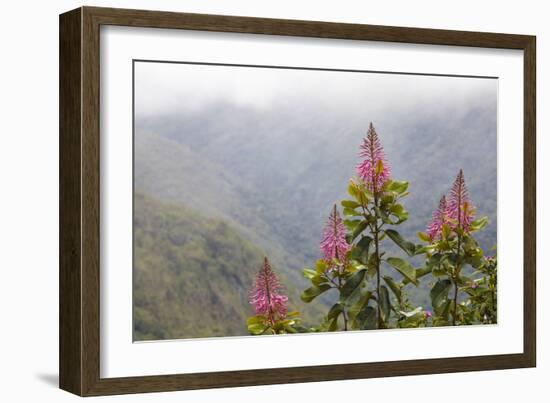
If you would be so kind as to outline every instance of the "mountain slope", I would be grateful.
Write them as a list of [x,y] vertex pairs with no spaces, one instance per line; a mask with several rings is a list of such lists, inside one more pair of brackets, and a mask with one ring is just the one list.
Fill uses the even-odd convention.
[[286,203],[285,198],[278,197],[275,186],[273,189],[267,181],[262,189],[246,180],[212,158],[206,153],[196,152],[185,144],[179,143],[163,136],[144,131],[137,131],[135,138],[135,167],[134,180],[136,191],[151,195],[158,199],[177,203],[199,211],[203,216],[222,219],[236,229],[247,239],[262,248],[273,263],[290,278],[297,287],[303,288],[308,284],[301,275],[301,269],[308,264],[317,252],[316,245],[312,254],[311,247],[303,248],[304,243],[312,240],[311,227],[300,228],[300,211]]
[[[202,337],[247,335],[246,318],[251,315],[251,308],[247,301],[248,291],[264,255],[260,249],[247,240],[233,227],[223,220],[207,218],[188,208],[171,203],[162,202],[138,193],[134,200],[134,341]],[[278,273],[289,295],[291,308],[296,309],[299,292],[283,273]]]

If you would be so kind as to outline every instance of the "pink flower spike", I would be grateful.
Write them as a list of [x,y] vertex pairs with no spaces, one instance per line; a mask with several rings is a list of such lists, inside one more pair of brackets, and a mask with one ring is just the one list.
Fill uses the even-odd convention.
[[380,191],[385,183],[389,180],[391,173],[391,168],[386,159],[384,151],[372,122],[370,122],[367,137],[363,139],[363,143],[360,147],[361,150],[359,156],[365,159],[356,166],[357,175],[365,182],[368,190],[375,193]]
[[460,228],[465,231],[468,231],[471,223],[474,218],[475,210],[469,198],[468,190],[465,183],[463,171],[464,170],[460,169],[450,192],[447,214],[451,221],[451,228],[454,229]]
[[428,235],[432,241],[441,236],[442,229],[444,224],[448,222],[447,215],[447,202],[444,194],[440,199],[438,208],[433,212],[431,221],[428,225],[426,231]]
[[256,315],[264,315],[272,326],[278,320],[285,318],[287,313],[287,309],[288,297],[282,293],[282,286],[276,275],[269,264],[267,257],[264,257],[264,262],[262,267],[256,276],[254,286],[249,295],[249,303],[254,306]]
[[347,253],[350,249],[350,245],[347,243],[345,229],[343,222],[338,212],[336,205],[334,205],[333,210],[329,216],[323,231],[322,241],[320,243],[320,248],[323,258],[330,263],[334,258],[343,261],[345,258]]

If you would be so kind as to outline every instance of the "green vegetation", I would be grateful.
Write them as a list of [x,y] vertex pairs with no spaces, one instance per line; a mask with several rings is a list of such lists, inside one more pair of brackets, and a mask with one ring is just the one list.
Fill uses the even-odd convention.
[[[335,204],[325,226],[320,244],[321,256],[312,267],[305,267],[303,274],[312,284],[300,294],[303,301],[309,303],[330,290],[337,292],[337,298],[322,321],[316,326],[307,328],[300,324],[299,311],[287,315],[286,296],[279,291],[277,275],[270,268],[267,258],[254,283],[254,297],[249,301],[254,306],[256,315],[247,320],[248,329],[251,335],[342,331],[434,326],[450,326],[497,323],[497,256],[487,256],[474,236],[488,225],[489,220],[486,216],[475,219],[476,210],[471,200],[462,168],[459,172],[448,194],[441,196],[438,207],[433,213],[425,232],[418,231],[417,236],[424,243],[416,244],[404,238],[396,229],[410,217],[402,202],[409,194],[409,183],[391,179],[391,168],[372,122],[360,147],[360,163],[356,165],[356,176],[349,180],[348,193],[351,198],[341,201],[345,221],[341,217]],[[435,281],[430,291],[422,290],[430,298],[432,311],[411,304],[405,289],[408,285],[419,286],[418,279],[428,275]],[[415,268],[408,259],[387,255],[386,240],[410,257],[424,256],[423,267]],[[389,275],[383,275],[384,265]]]
[[[364,130],[363,119],[347,120],[344,130],[341,121],[319,112],[289,110],[261,112],[252,108],[236,108],[224,104],[187,114],[164,115],[136,122],[135,149],[135,189],[142,194],[155,196],[155,207],[150,210],[180,207],[189,220],[197,220],[192,227],[183,220],[184,231],[191,237],[211,238],[214,225],[201,225],[205,221],[223,223],[245,243],[256,251],[246,265],[238,269],[244,286],[233,291],[239,294],[240,308],[245,315],[242,321],[230,315],[216,324],[214,301],[225,300],[211,295],[228,290],[191,291],[181,277],[187,270],[196,271],[196,260],[190,266],[179,245],[174,244],[170,254],[179,258],[173,260],[159,250],[155,239],[170,239],[166,233],[172,225],[156,225],[144,255],[156,256],[157,264],[135,262],[151,275],[165,276],[166,265],[173,267],[168,278],[135,285],[135,294],[151,293],[136,310],[156,299],[156,307],[141,311],[143,321],[149,324],[146,330],[136,328],[136,339],[154,339],[246,334],[246,319],[252,312],[246,301],[253,273],[266,255],[289,293],[289,311],[298,310],[304,326],[316,325],[338,298],[338,291],[331,288],[315,298],[315,304],[302,303],[297,290],[309,288],[310,280],[302,276],[302,269],[318,259],[323,217],[335,202],[347,198],[344,186],[335,186],[349,180],[352,161],[357,157],[357,139]],[[489,221],[485,229],[476,234],[478,244],[486,253],[496,242],[496,167],[494,110],[474,108],[471,113],[436,115],[422,123],[415,115],[384,122],[387,157],[393,162],[392,175],[410,180],[405,206],[412,214],[398,227],[402,239],[415,240],[418,230],[424,230],[437,203],[437,196],[447,191],[450,177],[462,166],[467,167],[469,186],[476,198],[477,216],[488,216]],[[419,276],[414,284],[410,282],[397,283],[403,290],[402,307],[431,307],[430,291],[439,280],[429,275]],[[416,269],[425,266],[425,255],[410,256],[387,236],[383,241],[387,256],[405,259]],[[201,248],[210,281],[226,282],[226,277],[215,277],[218,260],[213,260],[206,248]],[[395,267],[385,263],[380,266],[381,296],[386,285],[392,297],[393,291],[385,278],[395,274]],[[459,302],[465,301],[467,294],[480,294],[484,289],[460,289]],[[200,331],[193,330],[181,318],[185,312],[190,323],[208,324]],[[403,326],[410,326],[419,316],[406,309],[411,318],[402,321]],[[472,276],[476,270],[468,266],[463,269],[463,275]],[[211,331],[214,326],[232,327],[237,329]],[[232,256],[223,259],[227,265],[234,267]],[[199,253],[191,247],[184,253]],[[136,221],[141,213],[136,207]],[[177,290],[172,283],[182,284]]]
[[[220,219],[205,218],[196,211],[173,203],[161,202],[137,192],[134,201],[134,341],[221,336],[247,335],[246,318],[251,314],[248,302],[248,292],[255,273],[261,263],[264,254],[233,227]],[[282,283],[291,300],[302,310],[298,291],[285,276],[281,276]],[[304,311],[313,318],[321,317],[320,309],[313,307]]]

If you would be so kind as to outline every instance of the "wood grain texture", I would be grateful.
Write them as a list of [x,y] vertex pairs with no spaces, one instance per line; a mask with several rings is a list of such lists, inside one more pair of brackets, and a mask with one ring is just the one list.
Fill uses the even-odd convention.
[[536,366],[536,93],[536,37],[530,37],[524,49],[524,356],[531,366]]
[[[83,7],[60,16],[60,388],[84,396],[285,383],[306,382],[409,375],[531,367],[536,365],[536,229],[536,126],[536,49],[534,36],[440,30],[241,17]],[[524,51],[524,272],[524,352],[520,354],[319,366],[120,378],[100,378],[100,307],[99,303],[100,277],[99,257],[100,253],[99,209],[100,205],[99,64],[99,30],[101,25],[114,25],[326,38],[496,48],[520,49]]]
[[81,353],[83,349],[81,337],[82,333],[81,288],[81,204],[81,177],[80,173],[81,145],[81,112],[82,108],[80,87],[81,83],[81,37],[80,33],[81,9],[60,15],[60,43],[59,59],[60,65],[59,90],[60,94],[59,115],[60,138],[59,143],[60,190],[59,219],[60,232],[59,245],[60,249],[59,254],[60,269],[59,276],[59,331],[60,335],[59,346],[59,380],[61,388],[76,394],[81,394],[82,360]]

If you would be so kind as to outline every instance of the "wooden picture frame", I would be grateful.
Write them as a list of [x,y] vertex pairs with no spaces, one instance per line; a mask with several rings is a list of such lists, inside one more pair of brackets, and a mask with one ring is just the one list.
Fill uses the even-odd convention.
[[[101,395],[320,381],[532,367],[536,365],[536,92],[536,41],[534,36],[319,22],[103,8],[82,7],[60,15],[60,337],[59,351],[60,369],[60,388],[81,396]],[[118,378],[100,378],[100,278],[99,274],[100,220],[99,73],[100,25],[111,25],[326,38],[523,50],[524,70],[524,265],[524,344],[523,353],[515,354],[317,366]]]

